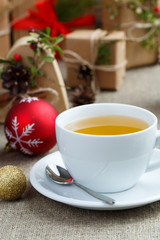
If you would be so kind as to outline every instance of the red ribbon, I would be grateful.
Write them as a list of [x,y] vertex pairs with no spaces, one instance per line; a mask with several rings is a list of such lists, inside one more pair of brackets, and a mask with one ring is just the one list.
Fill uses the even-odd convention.
[[51,29],[51,36],[53,37],[57,36],[61,34],[66,34],[71,32],[72,31],[72,27],[93,26],[95,25],[95,17],[93,14],[77,18],[72,21],[67,23],[61,22],[59,20],[55,11],[54,6],[55,5],[57,1],[55,0],[47,0],[49,1],[44,1],[36,2],[35,5],[37,11],[34,11],[30,9],[28,9],[28,16],[16,21],[17,22],[13,25],[13,29],[20,30],[28,29],[32,27],[32,28],[39,29],[44,29],[48,27],[52,28]]

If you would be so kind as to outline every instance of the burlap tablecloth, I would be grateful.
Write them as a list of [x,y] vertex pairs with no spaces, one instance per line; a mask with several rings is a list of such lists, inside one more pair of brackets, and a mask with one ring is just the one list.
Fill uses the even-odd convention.
[[[43,239],[64,240],[125,240],[143,240],[160,239],[160,201],[142,207],[127,210],[111,211],[100,211],[80,209],[63,204],[47,198],[40,194],[33,188],[28,180],[27,190],[21,199],[14,201],[8,201],[0,200],[0,240],[39,240]],[[97,102],[117,102],[137,105],[148,109],[155,113],[160,120],[160,66],[153,66],[127,71],[127,77],[125,82],[121,89],[118,92],[104,91],[97,95]],[[6,141],[3,131],[3,124],[0,127],[0,167],[10,164],[15,165],[23,169],[27,177],[34,163],[43,156],[33,157],[29,157],[16,152],[5,153],[3,149],[5,145]],[[56,147],[50,151],[56,151],[58,147]]]

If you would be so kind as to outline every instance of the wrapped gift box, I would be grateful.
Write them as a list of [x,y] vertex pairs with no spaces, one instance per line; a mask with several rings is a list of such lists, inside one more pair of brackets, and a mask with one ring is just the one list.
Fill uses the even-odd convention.
[[[109,11],[106,6],[108,5],[106,4],[111,4],[112,6],[116,5],[115,1],[113,0],[102,0],[102,28],[105,29],[111,30],[113,29],[117,29],[125,31],[127,39],[131,39],[131,40],[131,41],[127,41],[126,46],[127,62],[128,60],[127,68],[131,68],[146,65],[152,64],[156,62],[158,57],[158,48],[156,45],[153,49],[148,49],[142,46],[141,42],[137,42],[133,40],[133,38],[137,39],[142,37],[145,36],[146,32],[144,28],[139,28],[133,27],[133,24],[140,22],[142,23],[142,20],[135,17],[134,13],[128,8],[126,4],[126,0],[122,0],[123,3],[119,9],[118,7],[118,13],[114,20],[111,19],[111,15]],[[130,31],[132,27],[132,34],[130,34]]]
[[[69,24],[69,21],[59,20],[59,19],[55,20],[55,25],[53,22],[54,17],[56,19],[55,14],[58,16],[58,12],[53,12],[56,10],[53,3],[53,10],[51,7],[50,12],[50,14],[46,16],[44,15],[49,13],[48,12],[48,8],[49,6],[44,5],[45,1],[37,0],[27,0],[29,1],[22,0],[21,4],[17,5],[12,12],[12,16],[13,15],[15,19],[25,20],[26,22],[24,25],[24,21],[21,23],[18,22],[18,27],[17,29],[17,24],[15,28],[13,26],[13,39],[14,43],[17,40],[21,37],[26,36],[28,35],[28,31],[30,27],[34,27],[31,25],[33,24],[40,27],[36,27],[39,29],[43,29],[39,26],[43,25],[46,27],[43,28],[49,27],[53,29],[57,35],[61,33],[62,29],[64,31],[63,34],[67,34],[65,32],[67,28],[71,30],[80,29],[84,29],[89,28],[94,29],[95,27],[95,22],[94,17],[91,24],[91,20],[88,19],[88,22],[86,22],[86,27],[83,21],[87,21],[85,18],[85,20],[81,20],[78,18],[82,17],[86,17],[90,15],[94,16],[95,12],[95,7],[97,6],[93,6],[90,8],[86,8],[81,16],[78,15],[78,16],[74,18],[75,22],[75,26],[70,27],[66,25],[65,26],[65,22]],[[40,17],[35,18],[34,13],[33,15],[30,19],[30,22],[34,21],[33,22],[33,23],[28,26],[28,17],[30,16],[27,12],[31,10]],[[49,22],[50,22],[48,26],[46,26],[46,21],[43,19],[51,17]],[[64,23],[65,29],[62,28],[63,24],[60,27],[57,23],[57,21],[61,23]],[[47,11],[45,12],[46,7]],[[41,5],[43,4],[44,6]]]
[[10,41],[9,24],[9,20],[8,13],[5,13],[5,11],[3,11],[3,7],[5,10],[5,6],[7,6],[8,2],[8,0],[1,0],[0,3],[1,14],[0,17],[0,47],[1,45],[0,50],[0,57],[5,57],[7,54],[9,50],[10,46]]
[[[27,15],[27,10],[30,9],[34,10],[34,3],[38,2],[36,1],[38,0],[29,0],[27,1],[21,1],[19,5],[18,3],[17,6],[12,10],[12,14],[15,19],[20,19]],[[20,38],[24,36],[27,36],[28,34],[28,29],[26,30],[13,30],[13,41],[15,42]]]
[[[108,35],[106,31],[99,29],[95,30],[77,30],[69,34],[65,37],[64,46],[65,50],[64,51],[64,56],[66,53],[70,53],[67,57],[65,56],[64,59],[66,63],[67,69],[66,85],[70,87],[75,87],[81,85],[86,85],[86,81],[77,77],[78,75],[77,71],[81,65],[85,65],[87,61],[93,68],[93,72],[97,83],[101,89],[109,89],[116,90],[120,88],[123,83],[125,78],[126,66],[126,50],[125,33],[122,31],[116,31],[109,34]],[[100,40],[101,44],[112,43],[108,46],[110,46],[110,62],[106,65],[102,65],[96,64],[97,52],[97,47]]]

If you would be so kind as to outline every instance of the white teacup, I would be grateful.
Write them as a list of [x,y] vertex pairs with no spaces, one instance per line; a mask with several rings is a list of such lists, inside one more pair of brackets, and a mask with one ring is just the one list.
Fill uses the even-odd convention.
[[[97,104],[93,104],[85,105],[69,109],[60,114],[59,115],[56,120],[56,131],[58,147],[65,165],[75,180],[85,186],[98,192],[103,192],[107,193],[112,192],[117,192],[129,189],[135,185],[146,170],[152,155],[154,148],[160,143],[160,131],[157,130],[157,119],[155,115],[149,111],[142,108],[130,105],[110,103],[99,103]],[[98,135],[92,135],[77,133],[66,128],[67,125],[74,121],[95,116],[99,116],[102,115],[117,115],[128,116],[140,119],[146,122],[149,126],[145,129],[138,132],[121,135],[104,135],[106,136]]]

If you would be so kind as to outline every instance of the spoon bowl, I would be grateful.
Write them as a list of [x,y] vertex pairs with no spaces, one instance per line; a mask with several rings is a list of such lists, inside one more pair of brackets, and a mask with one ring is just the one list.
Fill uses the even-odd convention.
[[58,165],[51,163],[53,164],[48,164],[46,167],[46,173],[55,183],[68,185],[69,184],[73,184],[80,188],[89,194],[98,199],[104,202],[112,205],[115,204],[115,200],[112,198],[110,198],[110,197],[96,192],[80,184],[75,181],[67,170],[67,169],[64,168]]
[[71,184],[71,182],[67,180],[72,179],[72,177],[67,170],[60,166],[51,164],[48,164],[46,168],[46,172],[49,177],[55,182],[61,184]]

